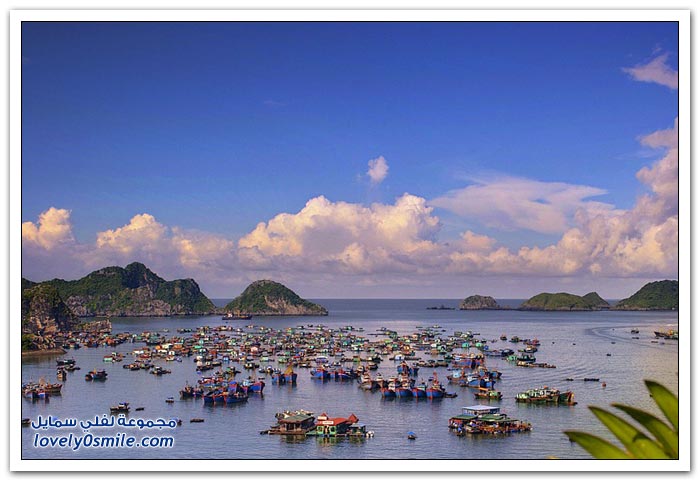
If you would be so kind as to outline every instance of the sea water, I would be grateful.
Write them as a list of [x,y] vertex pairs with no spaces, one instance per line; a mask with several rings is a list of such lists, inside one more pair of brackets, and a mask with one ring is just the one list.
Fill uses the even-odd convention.
[[[144,344],[126,343],[113,347],[72,349],[65,355],[22,360],[22,381],[56,380],[56,358],[73,357],[81,370],[69,373],[61,394],[46,401],[22,400],[22,417],[36,420],[39,416],[87,420],[109,413],[109,407],[126,400],[132,408],[129,419],[182,419],[182,426],[149,433],[173,437],[173,447],[144,449],[128,448],[95,449],[39,448],[34,446],[36,434],[52,434],[29,427],[22,427],[22,458],[27,459],[550,459],[587,459],[589,455],[565,436],[563,430],[583,430],[608,438],[607,432],[587,408],[588,404],[605,407],[616,401],[659,413],[644,386],[644,379],[656,380],[678,393],[678,341],[654,339],[654,330],[678,329],[677,312],[555,312],[427,310],[431,306],[457,307],[458,300],[322,300],[317,301],[330,311],[327,317],[257,317],[248,321],[228,321],[228,325],[245,328],[248,323],[278,329],[312,324],[338,328],[349,325],[365,330],[359,334],[372,341],[380,338],[368,335],[384,327],[405,335],[437,324],[445,337],[456,331],[471,331],[490,341],[490,349],[523,347],[498,338],[502,335],[541,340],[536,361],[557,365],[555,369],[518,367],[502,359],[486,357],[487,366],[503,373],[495,388],[503,393],[502,401],[489,403],[514,418],[531,422],[533,431],[503,435],[470,435],[458,437],[448,430],[448,418],[461,412],[461,407],[478,404],[469,388],[447,384],[448,370],[421,368],[417,377],[427,380],[435,371],[447,390],[459,396],[443,400],[383,399],[380,393],[360,390],[356,382],[314,381],[308,369],[298,368],[297,386],[271,384],[269,376],[262,396],[252,394],[247,403],[219,406],[204,405],[201,399],[179,400],[179,390],[188,382],[195,385],[198,377],[192,357],[180,362],[154,361],[173,373],[156,377],[145,370],[131,371],[121,367],[132,360],[131,352]],[[353,413],[376,435],[366,439],[291,438],[259,434],[275,423],[275,412],[302,409],[344,418]],[[166,336],[177,336],[176,329],[225,325],[220,316],[153,318],[112,318],[113,332],[170,331]],[[551,406],[516,404],[514,398],[519,391],[545,386],[575,392],[576,406]],[[90,369],[106,369],[109,378],[104,382],[86,382],[83,377]],[[373,374],[395,375],[397,363],[385,359]],[[114,351],[126,354],[123,363],[104,363],[102,357]],[[261,375],[232,362],[242,372],[237,378]],[[519,300],[501,301],[502,305],[519,305]],[[414,431],[418,439],[407,440],[407,431]],[[583,382],[583,378],[599,378],[601,382]],[[189,423],[190,418],[203,418],[203,423]],[[170,396],[176,398],[172,405],[164,401]],[[12,395],[20,396],[19,385]],[[417,352],[427,360],[429,353]]]

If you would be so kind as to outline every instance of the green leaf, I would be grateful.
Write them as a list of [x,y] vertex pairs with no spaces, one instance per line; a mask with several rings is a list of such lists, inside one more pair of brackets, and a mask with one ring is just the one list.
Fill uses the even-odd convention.
[[577,443],[585,450],[597,459],[631,459],[633,457],[616,446],[601,438],[584,432],[574,431],[564,431],[570,440]]
[[678,430],[679,423],[678,404],[678,398],[670,391],[665,387],[655,381],[645,380],[645,383],[649,391],[660,409],[672,425],[677,432]]
[[642,459],[662,459],[669,458],[660,445],[656,443],[638,429],[623,419],[616,415],[600,408],[593,406],[588,407],[596,416],[620,441],[635,458]]
[[660,443],[664,448],[665,451],[672,459],[678,459],[678,445],[679,443],[678,434],[671,429],[668,425],[655,416],[649,413],[633,407],[620,404],[613,404],[613,406],[625,412],[648,430]]

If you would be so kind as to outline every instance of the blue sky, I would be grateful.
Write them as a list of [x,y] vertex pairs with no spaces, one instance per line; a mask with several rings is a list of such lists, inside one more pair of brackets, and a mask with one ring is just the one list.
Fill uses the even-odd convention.
[[[538,277],[534,285],[554,288],[569,281],[579,285],[609,285],[612,297],[645,279],[674,276],[674,259],[632,260],[608,271],[604,259],[590,259],[565,270],[546,268],[531,259],[510,273],[490,255],[502,247],[516,257],[521,248],[540,249],[558,245],[572,228],[597,236],[580,214],[633,217],[635,225],[672,229],[667,220],[678,214],[664,209],[663,218],[640,219],[640,196],[669,194],[649,180],[641,182],[637,172],[663,162],[674,147],[667,142],[642,141],[652,133],[673,130],[679,92],[666,79],[678,69],[676,24],[667,23],[380,23],[24,23],[22,33],[22,221],[33,225],[23,237],[23,273],[32,279],[81,276],[102,262],[148,261],[164,276],[194,276],[211,296],[224,296],[258,277],[277,277],[304,288],[312,296],[375,296],[385,286],[387,295],[419,297],[427,284],[437,293],[454,293],[491,275],[494,289],[519,276]],[[398,220],[400,213],[385,214],[408,230],[374,235],[384,206],[394,206],[407,193],[424,202],[415,225]],[[485,238],[477,250],[483,257],[442,276],[475,245],[455,245],[467,231]],[[39,241],[41,216],[53,206],[57,213],[59,242]],[[303,222],[305,204],[321,196],[329,202],[318,216],[330,223]],[[376,183],[367,175],[369,160],[382,157],[389,171]],[[345,215],[363,228],[339,232],[329,218]],[[268,224],[282,212],[293,216],[281,231]],[[511,211],[520,198],[502,195],[520,191],[530,202],[521,210]],[[45,263],[52,249],[60,248],[66,262]],[[648,240],[641,228],[630,225],[624,235]],[[326,237],[336,249],[318,249],[313,242]],[[609,255],[615,257],[633,247],[612,249],[608,232]],[[447,244],[454,248],[448,252],[427,251]],[[148,223],[131,222],[137,215],[148,215]],[[270,244],[281,237],[289,242],[283,247]],[[399,246],[393,236],[414,241]],[[330,280],[346,290],[325,288]],[[311,269],[307,258],[324,261]],[[354,207],[352,213],[338,208],[340,204]],[[261,221],[267,230],[253,234]],[[589,245],[589,257],[601,251]],[[45,234],[53,232],[46,217]],[[430,264],[438,256],[446,263]]]

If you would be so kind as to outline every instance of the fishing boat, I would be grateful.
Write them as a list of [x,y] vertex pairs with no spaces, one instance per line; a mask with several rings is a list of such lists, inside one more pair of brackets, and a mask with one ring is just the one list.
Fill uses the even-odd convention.
[[150,373],[159,376],[171,373],[171,371],[162,367],[158,366],[155,366],[151,368]]
[[418,383],[420,384],[414,386],[411,390],[414,398],[418,399],[427,397],[427,392],[426,394],[427,387],[425,383],[425,382]]
[[396,397],[396,388],[399,386],[397,378],[391,378],[389,381],[387,386],[380,388],[381,395],[385,398],[392,398]]
[[409,431],[407,434],[407,438],[410,440],[414,440],[418,437],[416,435],[413,431]]
[[185,387],[179,391],[180,393],[180,397],[183,399],[203,397],[205,391],[201,388],[196,388],[186,383]]
[[658,338],[662,338],[668,340],[678,340],[678,332],[679,331],[670,329],[671,330],[665,331],[654,331],[655,337]]
[[574,393],[570,391],[562,392],[557,389],[555,389],[546,386],[536,389],[532,389],[516,394],[515,401],[519,403],[542,404],[556,404],[573,405],[578,404],[574,400]]
[[110,408],[110,412],[115,413],[128,413],[130,410],[129,403],[127,402],[122,402],[120,403],[119,403],[115,406],[111,406]]
[[226,394],[225,399],[226,404],[233,404],[247,402],[248,400],[248,396],[247,392],[242,391],[238,390],[231,390]]
[[65,381],[67,377],[67,374],[65,370],[66,369],[60,368],[58,369],[57,370],[57,378],[62,381]]
[[254,393],[258,392],[262,394],[265,386],[265,381],[261,378],[256,380],[250,378],[243,380],[242,385],[243,389],[247,392],[251,392]]
[[330,379],[331,375],[330,371],[321,366],[318,366],[310,371],[310,373],[311,377],[315,379],[326,380]]
[[443,397],[445,393],[445,389],[439,381],[438,377],[437,372],[434,372],[432,378],[428,380],[432,382],[427,386],[426,391],[426,397],[430,399],[439,399]]
[[[269,374],[271,374],[271,382],[274,384],[282,385],[286,383],[285,377],[283,375],[281,370],[280,369],[276,369],[270,368]],[[261,369],[259,372],[265,372],[267,371]]]
[[88,381],[102,381],[106,380],[107,376],[107,374],[105,370],[92,370],[85,375],[85,380]]
[[478,388],[478,391],[474,393],[475,399],[498,400],[502,400],[502,392],[487,388]]
[[67,359],[60,359],[56,361],[56,365],[59,366],[66,366],[75,365],[75,360],[71,358],[71,359],[65,358]]
[[283,375],[286,383],[292,384],[296,384],[297,378],[297,373],[293,371],[293,368],[290,364],[284,372]]

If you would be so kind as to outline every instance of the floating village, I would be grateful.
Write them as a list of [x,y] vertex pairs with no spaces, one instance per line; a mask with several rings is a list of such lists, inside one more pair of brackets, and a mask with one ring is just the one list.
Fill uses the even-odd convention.
[[[465,405],[445,421],[445,427],[458,436],[509,434],[529,431],[536,428],[526,421],[512,418],[496,404],[504,397],[499,389],[503,373],[489,367],[489,359],[499,358],[525,369],[556,369],[551,363],[538,361],[539,340],[502,335],[499,339],[483,339],[478,332],[455,332],[448,334],[438,325],[419,327],[410,335],[401,335],[384,327],[367,334],[362,327],[345,326],[334,330],[323,325],[301,325],[280,330],[251,324],[239,327],[230,324],[179,329],[171,336],[167,328],[159,332],[112,333],[110,321],[101,321],[92,329],[68,333],[58,340],[66,351],[101,347],[115,348],[113,353],[104,356],[103,363],[121,363],[123,370],[145,371],[154,376],[171,375],[168,363],[191,363],[193,379],[185,380],[180,391],[162,400],[166,403],[175,402],[175,398],[190,399],[212,406],[246,403],[252,396],[264,396],[268,385],[296,385],[299,376],[307,376],[317,383],[356,383],[358,388],[388,399],[418,402],[429,402],[461,396]],[[314,413],[296,406],[278,413],[270,426],[261,426],[260,434],[300,436],[372,438],[376,432],[362,423],[353,412],[345,417],[333,417],[343,413]],[[534,386],[515,395],[515,402],[552,406],[572,406],[576,404],[574,392],[547,386]],[[86,382],[109,382],[108,371],[91,367],[84,371],[67,355],[56,361],[56,378],[63,382],[70,376],[83,376]],[[22,387],[24,397],[35,402],[61,395],[62,382],[53,383],[43,379],[38,382],[27,382]],[[106,408],[113,414],[128,414],[133,407],[126,401]],[[677,332],[656,332],[656,339],[677,339]],[[511,348],[492,349],[489,344],[507,340]],[[446,368],[448,374],[441,379],[435,370],[439,367]],[[598,378],[585,378],[580,381],[606,384]],[[205,422],[202,418],[192,417],[189,422]],[[407,438],[415,440],[416,434],[409,431]],[[31,420],[23,419],[25,426]]]

